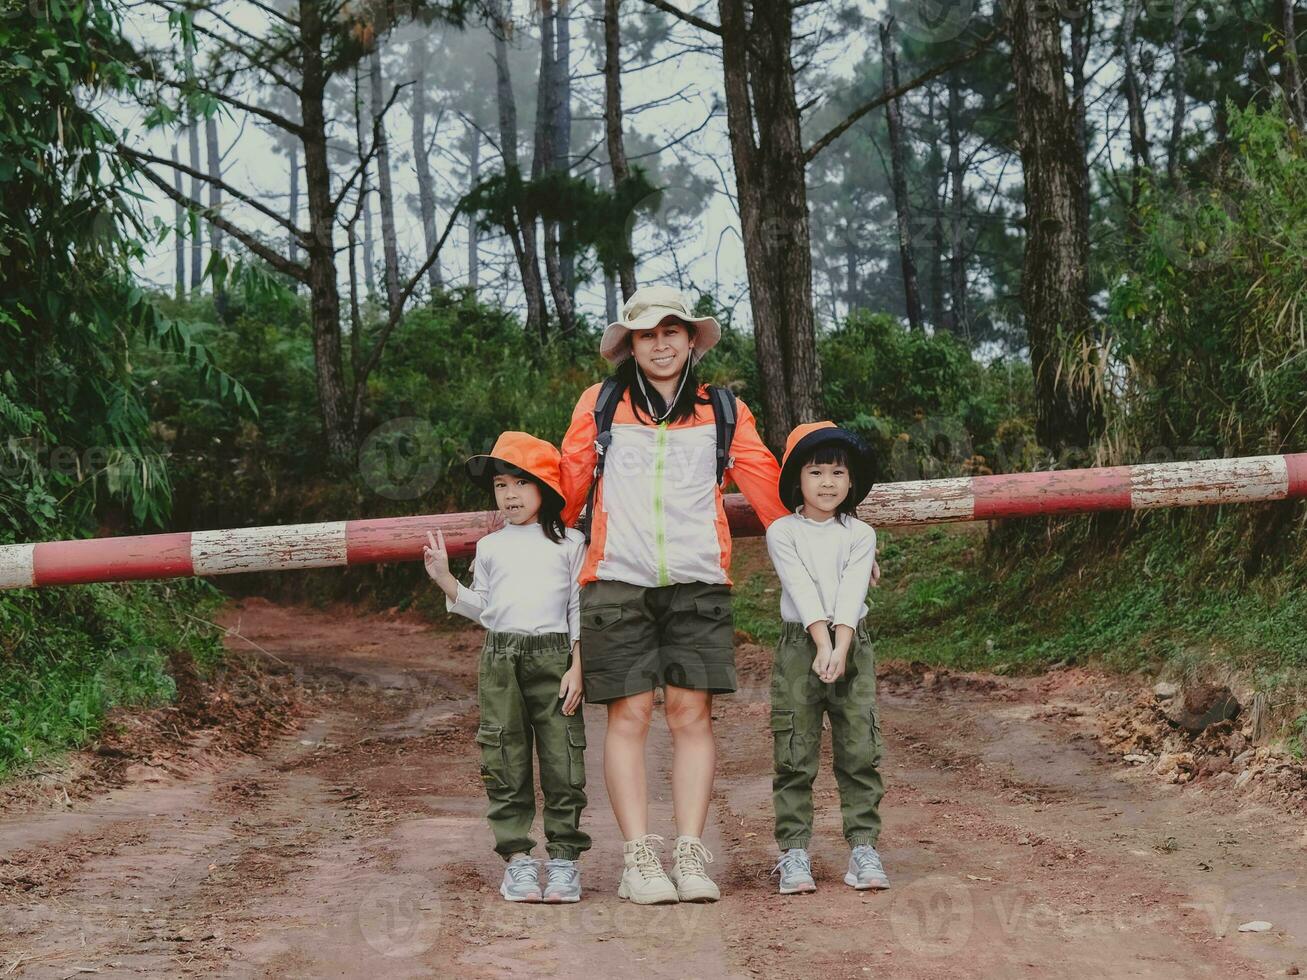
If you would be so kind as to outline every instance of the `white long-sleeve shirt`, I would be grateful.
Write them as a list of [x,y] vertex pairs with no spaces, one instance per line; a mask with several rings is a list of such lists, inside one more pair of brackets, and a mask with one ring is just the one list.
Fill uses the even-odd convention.
[[579,638],[579,576],[585,553],[584,536],[576,529],[567,528],[563,542],[549,541],[538,522],[526,525],[508,524],[478,540],[472,565],[473,581],[470,588],[459,583],[456,602],[446,597],[446,610],[470,618],[490,630],[530,634],[566,633],[572,643]]
[[781,612],[782,620],[808,626],[821,621],[855,628],[868,611],[866,597],[875,556],[876,534],[871,527],[859,519],[834,517],[818,523],[796,512],[776,520],[766,531],[768,552],[782,584]]

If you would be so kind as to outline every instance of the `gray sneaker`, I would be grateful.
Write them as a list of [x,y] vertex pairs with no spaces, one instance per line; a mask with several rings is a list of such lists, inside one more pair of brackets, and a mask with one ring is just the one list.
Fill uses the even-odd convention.
[[551,858],[546,864],[547,881],[543,894],[543,902],[551,903],[579,902],[582,893],[579,875],[578,861],[558,858]]
[[816,892],[816,887],[811,871],[811,859],[806,849],[792,848],[783,852],[778,863],[771,873],[775,874],[779,873],[779,894],[803,894]]
[[501,895],[507,900],[513,902],[541,902],[542,898],[537,861],[527,856],[522,856],[515,859],[508,863],[500,888]]
[[881,889],[888,889],[890,884],[877,851],[872,845],[860,845],[853,847],[847,871],[844,879],[846,884],[858,890]]

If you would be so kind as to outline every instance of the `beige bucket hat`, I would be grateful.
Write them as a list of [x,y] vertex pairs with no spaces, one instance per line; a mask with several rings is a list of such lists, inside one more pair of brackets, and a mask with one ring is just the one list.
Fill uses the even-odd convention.
[[694,330],[693,362],[697,363],[721,338],[721,326],[713,316],[694,317],[690,312],[690,306],[681,291],[663,284],[638,288],[624,304],[621,319],[608,325],[601,340],[600,354],[611,363],[618,364],[632,355],[628,337],[630,332],[650,329],[669,317],[674,317],[691,325]]

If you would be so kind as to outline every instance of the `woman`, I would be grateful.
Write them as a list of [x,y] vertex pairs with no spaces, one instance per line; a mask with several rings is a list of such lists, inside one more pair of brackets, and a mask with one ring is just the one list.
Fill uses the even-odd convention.
[[[718,428],[708,389],[695,377],[695,364],[720,340],[720,326],[713,317],[693,317],[681,294],[668,286],[637,289],[624,306],[622,320],[607,326],[600,352],[611,364],[620,387],[602,474],[591,501],[590,540],[581,574],[581,643],[586,701],[608,705],[603,771],[614,813],[624,838],[624,867],[618,895],[640,904],[682,901],[715,901],[721,893],[704,868],[713,859],[701,843],[715,770],[715,748],[711,724],[711,696],[736,690],[729,569],[732,543],[717,479]],[[660,686],[665,690],[665,712],[673,743],[672,788],[677,836],[670,879],[654,846],[664,838],[649,833],[644,749],[653,713],[653,691]],[[765,526],[787,513],[777,494],[779,471],[776,459],[759,438],[751,411],[736,401],[736,425],[724,476],[738,484]],[[587,502],[597,462],[595,407],[602,385],[594,385],[580,397],[562,447],[566,523],[573,523]]]

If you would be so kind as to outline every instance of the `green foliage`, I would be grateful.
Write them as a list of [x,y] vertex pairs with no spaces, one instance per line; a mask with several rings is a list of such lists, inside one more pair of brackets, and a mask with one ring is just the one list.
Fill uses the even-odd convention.
[[567,222],[569,232],[559,243],[565,252],[582,259],[580,269],[586,270],[585,255],[592,249],[595,263],[602,270],[615,271],[623,259],[631,257],[627,233],[639,214],[657,211],[662,202],[661,189],[653,185],[643,167],[634,166],[631,175],[614,190],[608,190],[589,180],[561,172],[551,172],[534,179],[524,179],[518,170],[495,174],[481,181],[469,194],[467,204],[469,211],[480,215],[479,228],[485,232],[516,229],[521,213],[536,215],[542,220]]
[[1263,111],[1230,107],[1230,154],[1210,185],[1183,194],[1150,190],[1141,213],[1143,238],[1112,291],[1110,328],[1115,338],[1115,355],[1127,368],[1112,412],[1111,445],[1118,458],[1138,459],[1160,447],[1178,455],[1183,451],[1218,456],[1299,451],[1307,447],[1307,206],[1307,152],[1301,134],[1288,123],[1282,106]]
[[922,660],[967,669],[995,669],[1034,672],[1056,662],[1086,663],[1121,672],[1143,669],[1183,674],[1213,666],[1237,668],[1264,690],[1287,686],[1307,674],[1307,596],[1302,569],[1287,569],[1244,585],[1211,567],[1209,556],[1160,523],[1138,534],[1119,552],[1111,540],[1094,542],[1086,521],[1073,546],[1069,538],[1037,554],[1030,547],[1001,558],[972,529],[937,529],[911,534],[885,530],[880,534],[883,587],[872,594],[881,657]]
[[819,341],[825,403],[831,419],[862,434],[877,451],[877,480],[911,480],[955,475],[982,467],[1018,469],[1024,440],[1011,441],[1012,426],[1029,428],[1033,413],[1029,367],[1001,359],[982,366],[958,340],[942,332],[931,335],[906,330],[891,315],[856,312]]
[[0,45],[7,53],[0,75],[0,366],[0,540],[90,528],[102,493],[123,505],[132,523],[162,523],[171,491],[128,352],[133,343],[147,344],[184,364],[221,397],[248,408],[244,389],[215,365],[188,325],[164,318],[134,282],[129,268],[143,253],[148,234],[128,190],[130,171],[115,151],[115,135],[93,107],[103,95],[130,88],[126,63],[129,59],[113,2],[30,4],[1,0]]
[[0,780],[47,755],[85,743],[101,732],[106,711],[113,706],[149,706],[170,702],[177,693],[168,668],[171,657],[190,658],[203,670],[212,668],[221,658],[220,640],[204,620],[219,601],[217,592],[206,584],[188,581],[179,584],[101,585],[0,595]]

